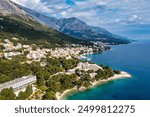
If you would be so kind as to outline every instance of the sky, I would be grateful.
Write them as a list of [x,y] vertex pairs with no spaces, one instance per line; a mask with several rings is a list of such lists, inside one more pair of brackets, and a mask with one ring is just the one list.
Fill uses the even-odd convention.
[[116,32],[123,31],[123,28],[129,28],[129,29],[133,28],[138,25],[139,27],[144,26],[146,26],[150,24],[150,10],[149,3],[150,5],[150,0],[11,0],[17,3],[33,10],[37,11],[46,15],[51,16],[58,18],[63,18],[76,17],[90,25],[103,27],[111,31]]

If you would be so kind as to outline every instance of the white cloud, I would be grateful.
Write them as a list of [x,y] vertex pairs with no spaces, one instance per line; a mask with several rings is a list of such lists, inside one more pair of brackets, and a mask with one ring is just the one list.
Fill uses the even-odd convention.
[[59,13],[61,14],[61,15],[65,17],[67,14],[67,12],[65,11],[63,11]]
[[122,22],[121,21],[121,19],[117,19],[113,22],[118,23]]
[[137,15],[133,14],[135,15],[132,15],[129,19],[130,22],[133,22],[139,19],[140,19]]
[[149,0],[102,0],[71,0],[74,1],[74,4],[72,4],[66,3],[66,0],[12,0],[24,6],[43,13],[50,14],[59,18],[62,17],[76,17],[82,20],[87,22],[88,24],[101,26],[106,27],[106,26],[110,27],[114,25],[126,25],[132,23],[150,23],[150,14],[149,16],[150,8],[149,6],[150,2]]
[[53,10],[49,8],[46,2],[42,2],[41,0],[11,0],[21,5],[31,9],[35,10],[39,12],[48,13],[53,12]]

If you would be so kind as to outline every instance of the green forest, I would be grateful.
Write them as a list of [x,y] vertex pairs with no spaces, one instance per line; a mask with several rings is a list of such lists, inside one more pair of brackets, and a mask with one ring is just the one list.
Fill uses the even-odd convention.
[[[65,74],[66,71],[75,67],[81,61],[75,58],[67,60],[68,59],[62,58],[50,58],[44,59],[42,60],[47,62],[46,66],[42,67],[41,68],[40,62],[33,62],[30,64],[25,63],[26,59],[22,56],[17,56],[15,57],[14,57],[10,60],[1,58],[0,61],[0,84],[19,78],[23,76],[31,75],[35,75],[37,78],[36,87],[45,93],[42,98],[44,100],[48,99],[52,99],[52,100],[56,99],[55,94],[56,92],[60,92],[63,93],[66,89],[70,89],[76,86],[78,89],[82,87],[83,86],[87,88],[90,87],[95,80],[99,81],[100,80],[107,79],[115,74],[120,74],[120,71],[115,70],[111,69],[109,66],[105,66],[99,65],[104,69],[100,69],[95,72],[97,74],[93,79],[89,74],[94,72],[93,70],[86,71],[82,70],[76,69],[74,74]],[[0,99],[27,99],[32,93],[32,87],[28,86],[25,92],[20,92],[18,96],[15,95],[12,88],[8,89],[3,89],[0,94]],[[56,75],[53,75],[57,73],[60,73]]]

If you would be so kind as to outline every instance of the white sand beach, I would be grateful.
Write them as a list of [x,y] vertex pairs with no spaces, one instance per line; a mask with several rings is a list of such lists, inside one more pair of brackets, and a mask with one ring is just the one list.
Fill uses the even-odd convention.
[[75,88],[65,90],[63,93],[57,92],[56,95],[57,100],[63,100],[65,96],[74,91],[79,91],[83,91],[96,86],[104,83],[107,82],[118,79],[125,78],[131,78],[132,76],[126,72],[122,71],[120,74],[116,74],[112,77],[109,78],[105,80],[101,80],[93,82],[91,86],[88,88],[82,87],[78,90],[77,87],[73,87]]

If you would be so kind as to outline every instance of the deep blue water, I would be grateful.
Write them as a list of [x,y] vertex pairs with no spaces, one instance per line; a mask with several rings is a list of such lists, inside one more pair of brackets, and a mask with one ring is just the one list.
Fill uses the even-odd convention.
[[100,54],[87,55],[92,59],[91,61],[95,63],[100,64],[108,65],[115,69],[123,70],[131,74],[133,77],[129,79],[121,79],[112,81],[96,87],[86,91],[76,93],[68,97],[67,99],[72,100],[150,100],[150,40],[148,41],[140,41],[127,45],[112,46],[112,50],[101,53],[103,54],[98,53]]

